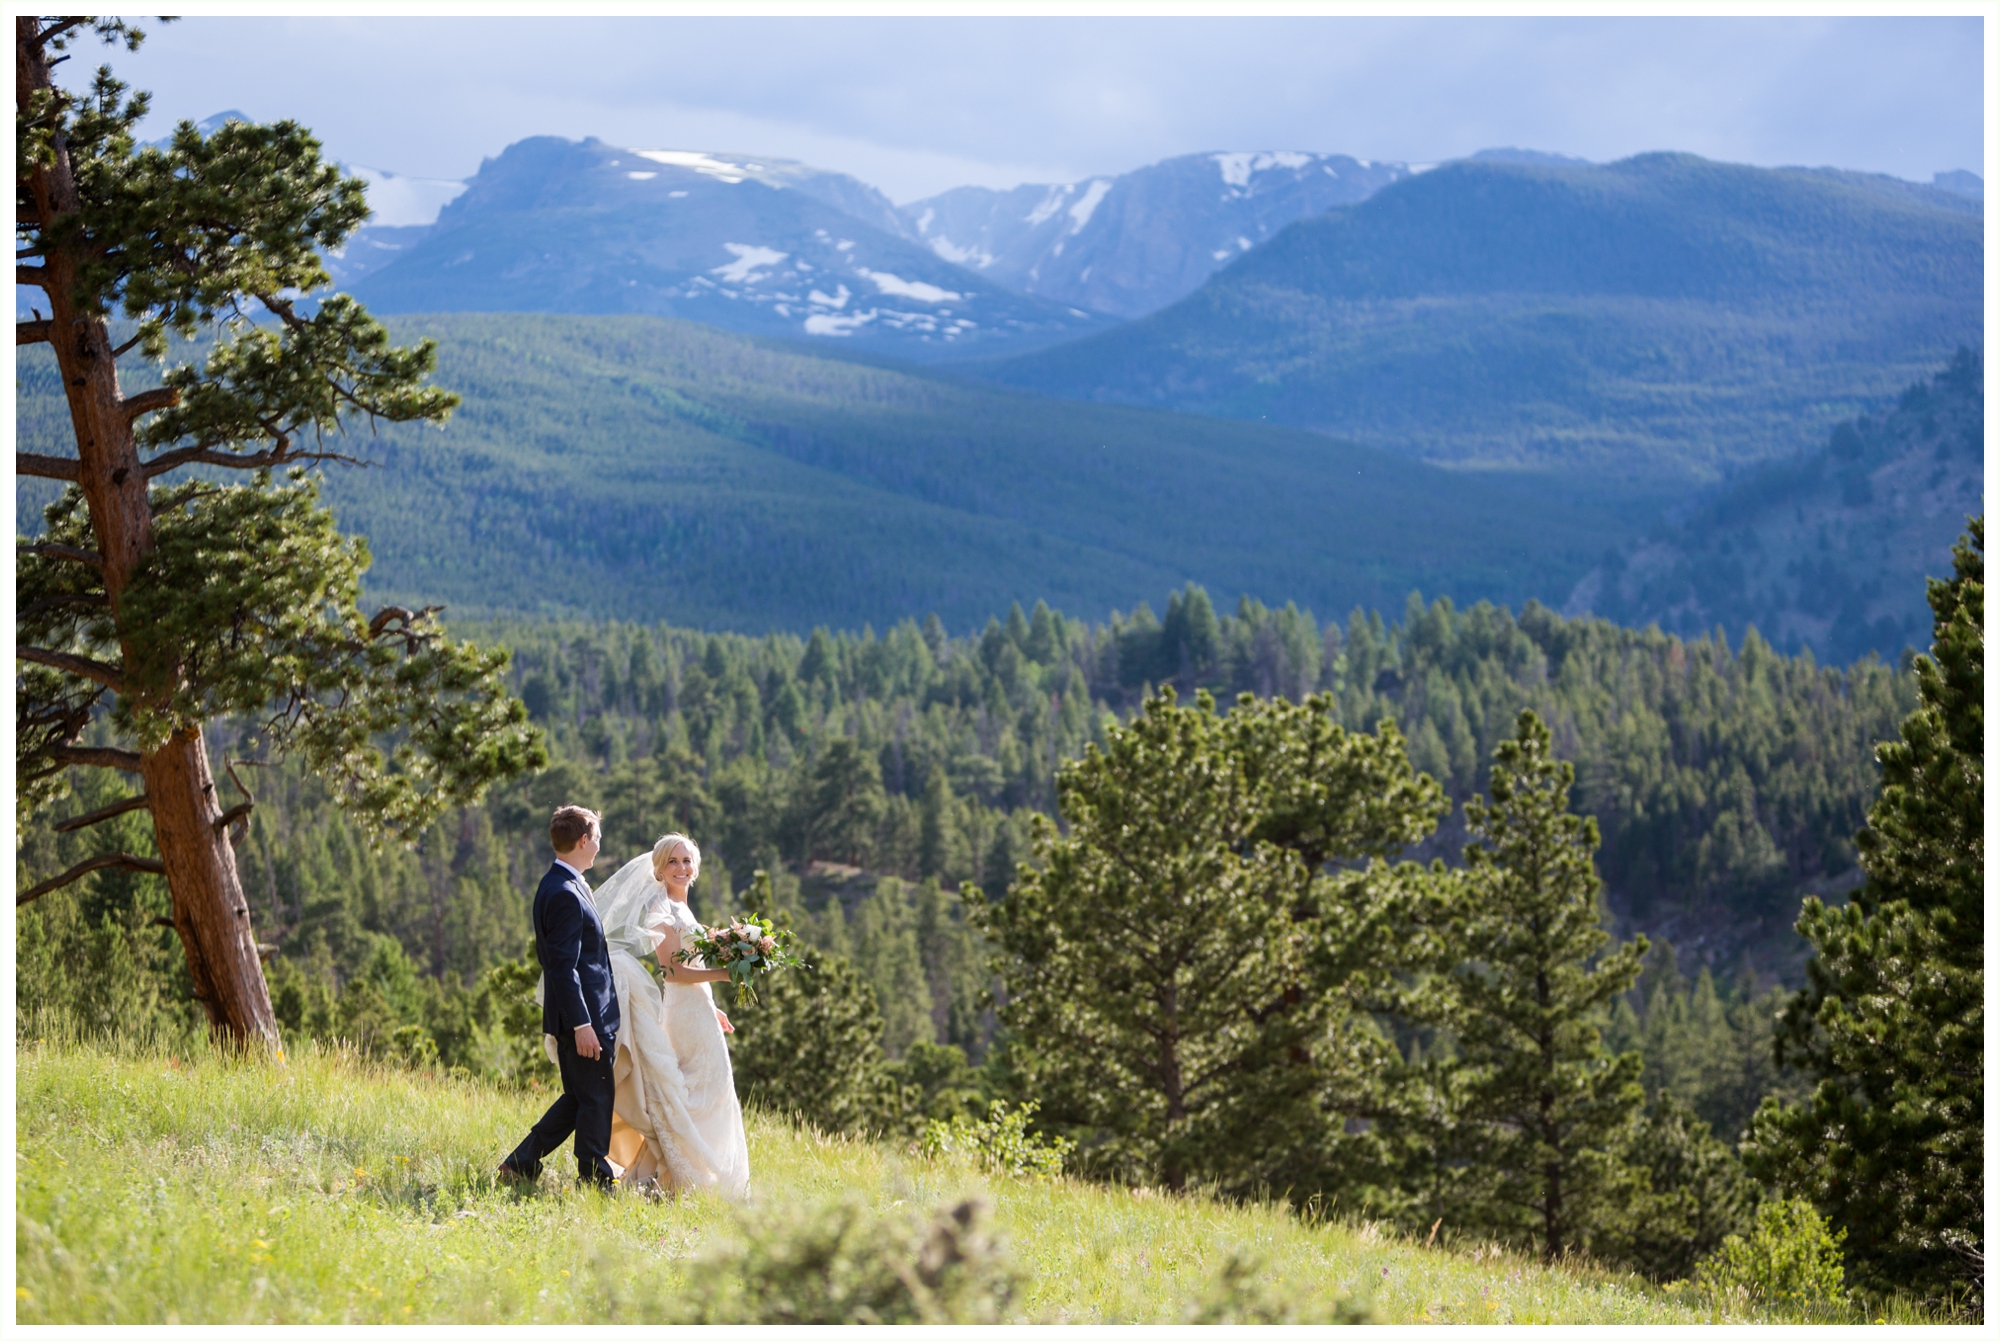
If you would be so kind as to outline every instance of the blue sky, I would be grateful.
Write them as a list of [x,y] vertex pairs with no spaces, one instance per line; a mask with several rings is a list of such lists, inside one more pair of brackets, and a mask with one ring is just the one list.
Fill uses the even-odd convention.
[[[109,56],[120,76],[155,93],[154,134],[171,121],[238,107],[255,119],[295,118],[312,127],[338,159],[409,175],[462,179],[510,142],[532,134],[593,135],[629,146],[751,151],[850,172],[905,202],[960,184],[1005,186],[1127,170],[1174,154],[1227,149],[1307,149],[1424,163],[1503,145],[1567,152],[1602,161],[1659,148],[1760,165],[1834,165],[1927,181],[1940,169],[1983,170],[1982,47],[1979,18],[578,18],[196,17],[150,31],[142,52]],[[98,56],[82,50],[70,69],[83,74]]]

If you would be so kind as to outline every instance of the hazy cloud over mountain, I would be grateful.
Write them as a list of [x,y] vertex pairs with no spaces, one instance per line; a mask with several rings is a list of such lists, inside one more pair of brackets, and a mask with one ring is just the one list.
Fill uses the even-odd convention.
[[[1435,161],[1502,144],[1556,150],[1600,161],[1667,147],[1746,164],[1838,165],[1929,181],[1935,171],[1983,167],[1979,18],[1068,18],[191,18],[152,30],[144,50],[110,57],[123,77],[155,92],[156,125],[237,105],[256,118],[296,117],[315,129],[340,159],[417,177],[464,178],[507,144],[530,135],[601,136],[610,142],[756,151],[854,174],[903,202],[958,186],[1074,181],[1196,151],[1299,148],[1410,162]],[[83,52],[67,69],[84,76],[98,56]]]

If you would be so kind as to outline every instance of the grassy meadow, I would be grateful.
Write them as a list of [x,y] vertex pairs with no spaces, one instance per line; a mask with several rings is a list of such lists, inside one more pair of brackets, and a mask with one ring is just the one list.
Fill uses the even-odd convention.
[[[349,1054],[309,1051],[268,1066],[209,1053],[36,1041],[17,1047],[17,1323],[632,1322],[673,1319],[686,1273],[737,1231],[736,1210],[711,1195],[656,1200],[574,1190],[561,1152],[535,1191],[500,1188],[488,1173],[549,1097],[362,1063]],[[1075,1182],[990,1179],[971,1164],[924,1159],[911,1146],[818,1136],[763,1112],[749,1115],[754,1179],[747,1216],[856,1199],[887,1215],[926,1212],[971,1195],[985,1199],[1025,1281],[1014,1300],[1022,1321],[1181,1322],[1239,1251],[1256,1261],[1262,1290],[1327,1310],[1340,1298],[1364,1303],[1379,1321],[1629,1323],[1864,1320],[1854,1316],[1802,1316],[1575,1266],[1557,1269],[1444,1234],[1429,1248],[1362,1223],[1306,1223],[1279,1207],[1226,1205]]]

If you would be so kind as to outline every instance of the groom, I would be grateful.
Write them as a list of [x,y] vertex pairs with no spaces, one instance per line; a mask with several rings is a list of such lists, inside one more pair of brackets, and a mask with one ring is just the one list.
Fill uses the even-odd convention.
[[563,1092],[500,1167],[502,1177],[532,1180],[539,1175],[541,1160],[573,1133],[580,1180],[609,1189],[615,1178],[606,1158],[609,1146],[615,1093],[613,1062],[620,1019],[608,949],[584,873],[594,864],[602,838],[598,815],[579,806],[563,806],[552,817],[549,835],[557,857],[537,889],[532,912],[536,953],[544,974],[543,1032],[554,1036]]

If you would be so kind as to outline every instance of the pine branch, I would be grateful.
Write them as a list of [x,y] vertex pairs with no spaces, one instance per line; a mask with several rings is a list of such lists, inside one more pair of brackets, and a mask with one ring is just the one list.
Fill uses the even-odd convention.
[[49,318],[16,322],[17,346],[52,341],[52,322]]
[[17,611],[16,620],[27,619],[44,612],[68,605],[80,605],[103,607],[110,605],[108,596],[102,593],[81,593],[37,600],[26,607]]
[[149,804],[149,797],[140,795],[61,821],[52,827],[56,833],[69,833],[111,819],[136,809],[146,808]]
[[16,452],[17,475],[76,482],[79,478],[80,462],[74,458],[24,452]]
[[37,265],[33,267],[17,265],[17,284],[26,285],[48,290],[50,283],[46,278],[46,269]]
[[122,409],[128,422],[136,419],[142,415],[178,405],[181,399],[181,392],[176,388],[161,387],[123,398]]
[[17,546],[17,554],[34,554],[44,557],[69,559],[102,569],[104,561],[102,555],[96,552],[65,545],[43,542]]
[[65,886],[95,871],[109,867],[123,868],[144,873],[165,875],[165,866],[160,860],[123,853],[109,853],[96,856],[77,864],[61,874],[34,886],[17,895],[16,908],[23,906],[47,893]]
[[17,659],[51,667],[102,684],[116,692],[123,692],[122,668],[90,658],[27,645],[17,645],[16,652]]
[[66,18],[39,31],[32,37],[25,40],[23,44],[38,54],[50,43],[64,34],[91,21],[90,16]]
[[45,751],[46,755],[60,764],[109,768],[130,772],[139,772],[142,765],[141,756],[135,752],[111,747],[57,746]]
[[297,315],[293,303],[278,296],[261,293],[252,293],[269,312],[278,317],[292,330],[296,332],[306,330],[309,323]]
[[247,834],[247,819],[256,807],[255,797],[236,772],[236,764],[240,762],[249,766],[269,766],[262,761],[252,760],[231,761],[225,758],[224,763],[227,774],[232,782],[245,797],[244,801],[224,812],[216,822],[216,829],[221,832],[238,823],[241,827],[231,837],[232,846],[238,846]]
[[287,445],[251,454],[243,454],[202,447],[181,448],[155,457],[143,464],[142,469],[148,479],[190,464],[210,465],[233,469],[252,470],[278,465],[329,462],[366,467],[370,462],[338,452],[295,452]]
[[[402,637],[407,651],[414,655],[419,644],[429,640],[427,636],[413,632],[415,625],[420,621],[445,609],[443,605],[431,605],[414,612],[404,607],[394,606],[384,607],[373,616],[368,625],[368,633],[371,640],[386,637]],[[389,627],[392,623],[401,625],[393,629]]]

